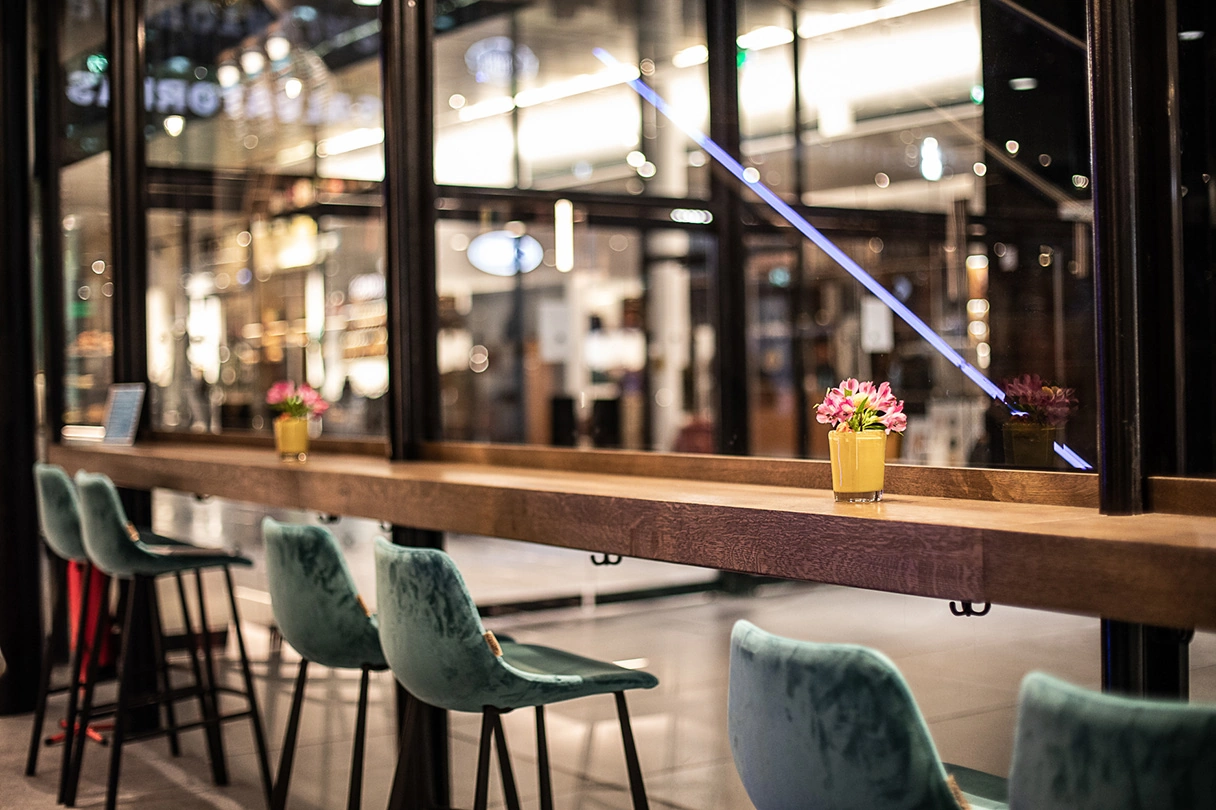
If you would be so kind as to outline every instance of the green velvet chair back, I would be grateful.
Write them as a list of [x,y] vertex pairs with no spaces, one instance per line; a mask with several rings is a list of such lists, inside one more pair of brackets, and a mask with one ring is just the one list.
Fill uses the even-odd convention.
[[151,555],[143,549],[143,544],[131,537],[129,521],[120,501],[118,492],[112,481],[105,474],[80,471],[75,476],[76,487],[80,502],[80,518],[84,548],[92,562],[108,575],[128,578],[143,572]]
[[958,810],[944,770],[925,723],[902,676],[888,658],[873,650],[857,646],[801,642],[772,635],[745,621],[737,622],[732,634],[728,707],[729,738],[736,766],[748,794],[758,810]]
[[456,711],[481,711],[485,705],[494,705],[494,698],[510,690],[511,674],[506,672],[484,637],[485,631],[475,605],[453,560],[440,550],[395,546],[378,537],[375,542],[378,611],[382,646],[391,670],[404,688],[428,704]]
[[340,668],[385,667],[376,618],[368,615],[337,541],[331,533],[322,527],[284,524],[267,517],[262,522],[268,583],[275,620],[284,638],[304,657],[323,666]]
[[1038,672],[1026,676],[1021,689],[1013,763],[1010,776],[1010,808],[1017,810],[1204,810],[1216,807],[1216,706],[1118,697],[1085,690]]
[[60,466],[41,463],[35,463],[34,469],[40,527],[48,545],[56,555],[66,560],[81,562],[87,561],[87,555],[82,538],[79,503],[74,483]]

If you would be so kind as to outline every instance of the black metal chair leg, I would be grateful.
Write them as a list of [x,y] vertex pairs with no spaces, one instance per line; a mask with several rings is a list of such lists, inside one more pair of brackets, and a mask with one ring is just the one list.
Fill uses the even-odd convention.
[[407,693],[402,692],[405,696],[406,705],[400,732],[398,748],[398,757],[387,810],[404,810],[409,794],[409,775],[411,759],[413,755],[413,739],[415,727],[418,723],[418,717],[422,707],[417,699]]
[[43,652],[38,693],[25,770],[27,776],[35,776],[39,751],[42,744],[42,736],[54,657],[53,639],[56,628],[64,622],[67,611],[66,583],[61,583],[57,590],[53,607],[51,630],[43,639]]
[[[93,576],[93,567],[91,563],[87,563],[82,567],[84,580],[81,602],[78,614],[76,632],[69,670],[68,704],[57,802],[63,803],[71,776],[72,755],[80,692],[80,679],[82,672],[82,659],[87,641],[86,629]],[[105,607],[103,598],[99,611]],[[87,730],[81,726],[81,735]]]
[[207,682],[206,689],[216,723],[210,727],[214,731],[209,731],[208,742],[211,753],[214,782],[220,787],[229,783],[222,733],[219,727],[218,718],[221,714],[213,654],[211,635],[209,626],[201,572],[196,570],[195,576],[200,614],[202,644]]
[[166,729],[171,757],[180,757],[180,745],[177,730],[176,714],[173,701],[169,695],[172,688],[164,645],[164,629],[159,607],[158,589],[155,580],[149,580],[149,608],[152,618],[152,635],[153,651],[157,673],[157,680],[166,698],[163,703],[167,724]]
[[631,726],[624,692],[615,692],[615,696],[620,722],[622,737],[625,753],[634,810],[648,810],[648,802],[645,792],[641,770]]
[[308,660],[302,658],[298,669],[284,742],[272,795],[272,810],[281,810],[285,809],[297,742],[299,721],[303,703],[307,674]]
[[269,810],[273,810],[273,780],[270,769],[267,749],[257,702],[254,683],[241,627],[238,608],[230,570],[225,566],[224,573],[227,584],[232,615],[232,622],[238,644],[238,648],[253,732],[259,768],[263,785],[264,797]]
[[474,810],[487,810],[488,798],[489,767],[490,747],[494,724],[493,717],[497,715],[497,710],[486,706],[483,710],[479,749],[475,793]]
[[200,714],[204,722],[204,729],[208,750],[208,756],[212,771],[213,782],[218,785],[227,781],[224,767],[221,734],[218,718],[211,704],[199,661],[198,638],[194,632],[182,576],[180,572],[175,575],[186,642],[189,651],[191,669],[197,691]]
[[536,716],[536,729],[538,760],[538,775],[540,810],[553,810],[551,777],[545,720],[544,705],[538,705],[535,710]]
[[[88,645],[88,661],[83,694],[77,717],[77,722],[82,731],[87,728],[90,722],[94,694],[97,680],[100,655],[106,643],[103,635],[108,614],[109,579],[107,579],[93,625],[92,640]],[[72,756],[68,783],[65,788],[63,803],[69,807],[74,806],[87,736],[82,733],[75,736],[75,749]]]
[[360,810],[363,776],[364,749],[366,733],[366,721],[370,671],[367,666],[362,666],[357,712],[354,745],[352,759],[348,800],[348,810]]
[[151,581],[136,577],[132,582],[128,595],[123,630],[123,650],[119,666],[118,681],[119,683],[113,732],[111,742],[111,753],[105,803],[105,810],[115,810],[117,798],[118,783],[121,769],[121,759],[128,711],[126,706],[134,658],[132,651],[135,645],[131,643],[134,620],[140,590],[151,586]]
[[497,752],[505,802],[508,810],[521,810],[519,798],[504,731],[501,720],[501,713],[495,712],[493,720]]

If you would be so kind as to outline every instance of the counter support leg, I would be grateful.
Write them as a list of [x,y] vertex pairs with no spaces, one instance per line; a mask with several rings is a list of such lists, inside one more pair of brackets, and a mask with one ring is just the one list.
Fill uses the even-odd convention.
[[[399,765],[398,773],[404,778],[402,786],[404,794],[401,810],[427,810],[450,807],[449,736],[447,712],[415,700],[416,706],[413,712],[406,712],[409,701],[414,700],[398,684],[396,691],[396,703],[399,740],[408,739],[412,741],[408,748],[411,762]],[[392,536],[394,544],[418,547],[443,548],[443,534],[394,526]],[[413,724],[410,735],[400,734],[407,722]]]
[[1189,643],[1193,635],[1193,631],[1103,619],[1101,624],[1102,664],[1102,687],[1104,691],[1139,697],[1146,696],[1187,700],[1189,696]]

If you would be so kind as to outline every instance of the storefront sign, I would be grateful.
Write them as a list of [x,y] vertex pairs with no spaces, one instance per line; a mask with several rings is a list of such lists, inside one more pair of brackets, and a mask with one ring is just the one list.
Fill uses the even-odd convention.
[[[381,120],[381,101],[376,95],[366,94],[355,97],[343,92],[312,93],[291,99],[284,93],[272,93],[268,87],[260,85],[225,88],[214,82],[150,77],[145,80],[145,109],[151,112],[208,118],[217,115],[222,109],[229,118],[247,120],[275,121],[286,124],[303,123],[310,125],[327,124],[348,125],[353,121],[369,121],[377,123]],[[68,73],[66,95],[71,104],[82,107],[108,107],[110,93],[108,79],[86,70]]]

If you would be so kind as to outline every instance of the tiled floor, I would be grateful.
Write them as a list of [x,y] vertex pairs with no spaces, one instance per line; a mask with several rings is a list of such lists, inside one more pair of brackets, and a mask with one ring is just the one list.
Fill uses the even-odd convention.
[[[652,807],[725,810],[751,807],[733,769],[726,732],[728,639],[733,622],[744,617],[771,631],[798,638],[858,643],[876,647],[892,658],[906,675],[945,760],[1004,774],[1010,761],[1017,686],[1027,670],[1044,669],[1083,685],[1098,686],[1098,622],[1087,618],[999,607],[983,618],[955,618],[941,601],[823,586],[774,584],[749,597],[704,594],[617,605],[513,615],[486,620],[492,630],[610,660],[643,658],[662,683],[656,690],[630,695],[630,708]],[[182,758],[169,758],[164,740],[139,743],[126,748],[120,806],[150,810],[262,808],[249,723],[236,722],[225,731],[233,784],[212,788],[199,732],[184,735]],[[602,696],[549,707],[547,718],[557,807],[563,810],[615,810],[629,807],[624,763],[612,700]],[[301,810],[345,807],[358,674],[312,667],[289,806]],[[481,599],[489,592],[499,601],[604,576],[582,556],[539,547],[455,540],[452,551]],[[244,582],[242,603],[259,681],[273,764],[277,764],[297,658],[286,648],[281,658],[268,656],[269,633],[256,621],[257,581]],[[21,776],[30,716],[0,718],[0,808],[53,808],[58,749],[45,749],[39,775],[29,779]],[[388,674],[375,677],[370,706],[364,808],[385,807],[394,761],[392,680]],[[476,715],[452,715],[450,744],[454,806],[471,807],[478,727]],[[504,718],[525,808],[537,807],[532,712],[514,712]],[[1201,633],[1192,645],[1192,694],[1195,700],[1216,700],[1216,637]],[[90,747],[78,805],[100,806],[108,751]],[[196,536],[232,536],[235,510],[224,508],[220,526],[188,525],[192,519],[159,514],[158,529]],[[670,573],[629,560],[611,575],[621,589],[657,583]],[[359,581],[370,574],[365,531],[345,522],[349,555]],[[681,571],[676,578],[704,577],[704,572]],[[497,783],[492,780],[492,800],[500,801]],[[247,550],[256,553],[256,540],[245,540]]]

